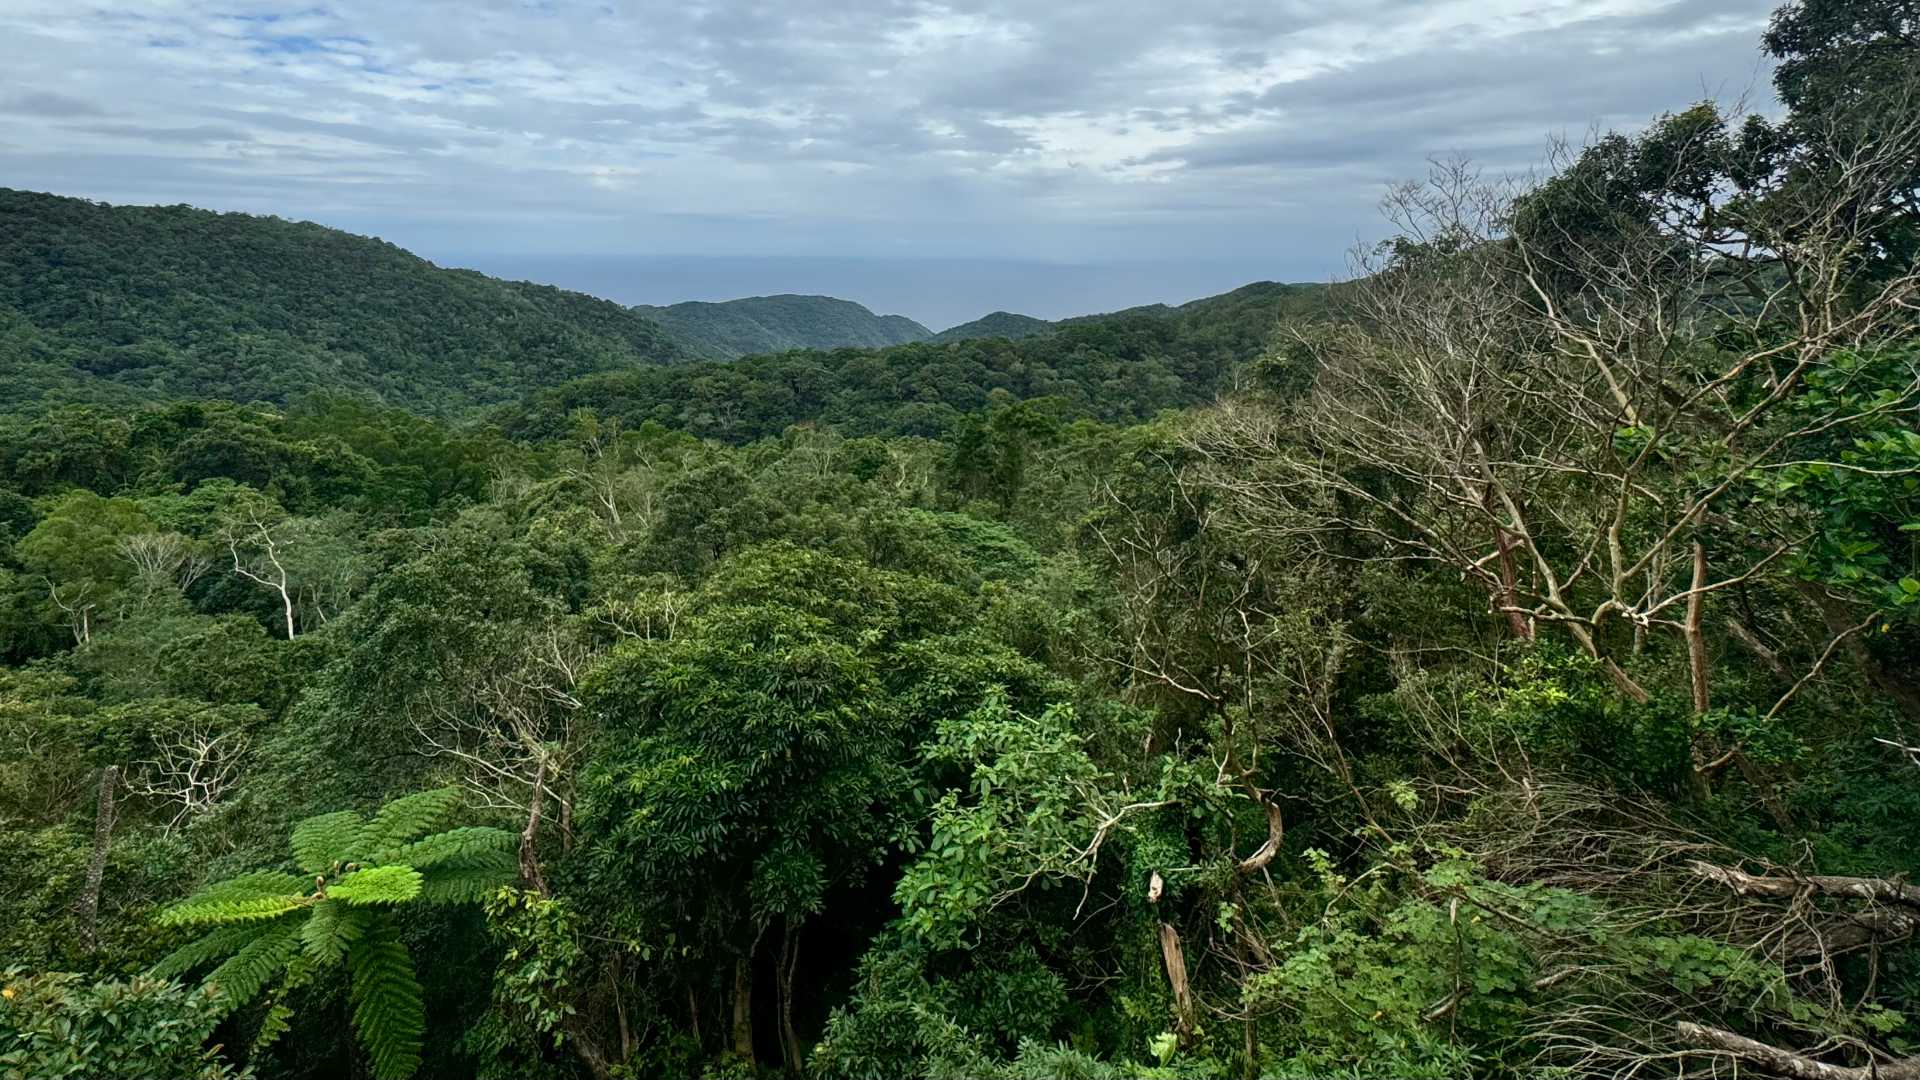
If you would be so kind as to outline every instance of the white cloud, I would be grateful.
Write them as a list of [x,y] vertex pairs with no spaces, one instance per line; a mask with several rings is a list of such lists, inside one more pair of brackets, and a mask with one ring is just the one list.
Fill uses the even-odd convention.
[[1439,151],[1480,152],[1504,163],[1551,132],[1642,119],[1712,87],[1744,92],[1759,74],[1755,44],[1771,0],[1363,0],[1353,3],[1145,0],[1039,3],[1004,0],[824,0],[601,3],[344,0],[0,0],[0,182],[118,200],[181,201],[380,227],[392,238],[457,236],[486,247],[474,230],[495,223],[500,242],[563,250],[866,250],[1094,256],[1175,240],[1207,255],[1245,255],[1279,236],[1361,232],[1379,188]]

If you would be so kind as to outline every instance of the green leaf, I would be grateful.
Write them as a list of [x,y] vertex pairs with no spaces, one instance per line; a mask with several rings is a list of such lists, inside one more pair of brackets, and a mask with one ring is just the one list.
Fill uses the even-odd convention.
[[518,838],[510,832],[492,827],[461,827],[434,834],[410,843],[374,853],[365,860],[375,865],[402,864],[424,869],[438,867],[473,869],[512,866]]
[[291,844],[296,863],[301,869],[314,874],[326,873],[334,866],[351,858],[361,846],[364,826],[359,815],[348,810],[305,819],[296,825],[292,831]]
[[264,933],[267,928],[256,923],[226,927],[213,931],[182,946],[155,963],[148,971],[154,976],[165,979],[175,978],[214,960],[228,957]]
[[301,938],[304,954],[320,965],[336,964],[364,933],[367,918],[364,914],[351,909],[343,901],[328,899],[315,905],[312,914],[301,927]]
[[445,826],[459,807],[461,797],[458,788],[447,787],[417,793],[397,799],[385,805],[365,827],[354,850],[355,855],[383,852],[400,846]]
[[165,926],[213,925],[270,920],[303,907],[309,900],[303,894],[230,900],[218,899],[207,901],[190,900],[163,910],[155,920]]
[[299,950],[298,926],[291,920],[270,927],[209,974],[204,984],[215,989],[220,1010],[225,1014],[253,999],[269,981],[284,971],[287,963]]
[[423,997],[407,952],[389,920],[382,918],[372,921],[358,946],[349,955],[354,1025],[370,1057],[376,1080],[405,1080],[418,1068],[425,1023]]
[[409,866],[391,865],[373,867],[352,872],[344,876],[328,888],[327,898],[355,905],[398,904],[412,900],[420,894],[423,877],[420,872]]

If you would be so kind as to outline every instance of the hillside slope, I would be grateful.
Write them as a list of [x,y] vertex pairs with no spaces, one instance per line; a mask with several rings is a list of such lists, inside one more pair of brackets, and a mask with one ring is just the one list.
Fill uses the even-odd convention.
[[1055,328],[1055,323],[1030,316],[1004,311],[996,311],[975,320],[952,327],[935,334],[931,340],[936,343],[982,338],[1003,338],[1014,340],[1047,332]]
[[[816,424],[849,435],[943,435],[962,415],[1018,400],[1045,398],[1057,415],[1124,423],[1211,400],[1233,372],[1268,354],[1275,330],[1287,320],[1325,317],[1331,308],[1326,286],[1259,283],[1177,307],[1153,306],[1110,315],[1071,319],[1015,341],[999,336],[952,341],[921,341],[879,349],[800,350],[660,368],[637,368],[588,376],[533,394],[525,402],[496,411],[495,421],[511,436],[538,439],[564,434],[573,409],[587,408],[635,426],[648,421],[709,438],[740,443],[779,434],[792,424]],[[1289,384],[1303,376],[1275,369],[1262,376]]]
[[882,347],[927,339],[933,335],[926,327],[901,315],[878,315],[856,302],[825,296],[783,294],[716,302],[686,302],[664,307],[642,305],[632,309],[662,324],[697,357],[719,360],[805,348]]
[[620,305],[545,286],[504,282],[470,271],[443,269],[381,240],[282,219],[169,207],[117,206],[0,188],[0,371],[0,410],[61,401],[127,402],[191,397],[278,401],[313,392],[344,393],[431,414],[455,415],[590,373],[683,359],[686,353],[659,325]]
[[942,331],[930,340],[940,343],[986,338],[1017,340],[1055,331],[1065,327],[1123,319],[1196,317],[1205,318],[1231,318],[1234,310],[1249,307],[1297,316],[1314,314],[1325,307],[1328,299],[1327,286],[1319,284],[1287,284],[1272,282],[1255,282],[1223,294],[1199,299],[1175,306],[1162,303],[1138,306],[1113,312],[1075,316],[1053,321],[1002,311]]

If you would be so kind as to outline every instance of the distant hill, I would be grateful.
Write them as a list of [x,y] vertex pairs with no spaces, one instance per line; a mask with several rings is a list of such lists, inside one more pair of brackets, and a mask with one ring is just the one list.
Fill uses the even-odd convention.
[[1029,316],[1002,311],[996,311],[976,320],[949,328],[934,335],[931,340],[940,343],[980,338],[1001,338],[1016,340],[1055,329],[1055,323]]
[[1326,319],[1332,312],[1328,287],[1266,282],[1174,307],[1158,305],[1052,323],[1015,316],[980,319],[1024,331],[1041,322],[1045,331],[1013,339],[1000,335],[914,342],[877,349],[802,350],[595,374],[539,391],[520,404],[496,410],[492,420],[511,437],[546,440],[566,433],[574,410],[585,408],[634,426],[650,422],[735,444],[779,435],[792,425],[819,425],[850,435],[945,435],[963,415],[1023,400],[1042,399],[1055,415],[1126,424],[1211,400],[1234,374],[1245,371],[1282,393],[1310,380],[1310,357],[1271,348],[1276,330],[1289,321]]
[[0,410],[65,401],[135,402],[189,397],[279,401],[318,391],[354,395],[430,414],[458,414],[595,372],[687,359],[687,352],[656,323],[621,305],[545,286],[500,281],[472,271],[441,269],[391,244],[307,223],[189,208],[117,206],[0,187]]
[[663,307],[641,305],[633,309],[665,326],[689,351],[700,358],[722,360],[801,348],[882,347],[932,338],[929,329],[902,315],[877,315],[859,303],[825,296],[783,294],[716,302],[686,302]]
[[1001,311],[942,331],[931,338],[935,343],[985,338],[1023,339],[1075,325],[1124,319],[1182,317],[1214,318],[1228,316],[1244,308],[1275,309],[1291,315],[1314,314],[1326,301],[1327,287],[1320,284],[1288,284],[1259,281],[1217,296],[1207,297],[1176,306],[1162,303],[1138,306],[1113,312],[1075,316],[1052,321]]

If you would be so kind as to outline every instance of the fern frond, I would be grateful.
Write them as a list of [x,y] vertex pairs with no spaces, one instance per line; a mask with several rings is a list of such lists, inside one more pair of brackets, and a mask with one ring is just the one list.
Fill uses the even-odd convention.
[[155,963],[149,970],[150,975],[162,979],[173,979],[212,961],[228,957],[265,932],[269,928],[256,923],[223,927],[206,934],[182,946]]
[[301,926],[300,932],[303,952],[316,966],[328,966],[338,962],[364,932],[367,919],[364,914],[353,910],[337,899],[327,899],[315,905],[311,915]]
[[351,811],[341,811],[307,818],[294,826],[291,837],[291,847],[297,865],[304,871],[314,874],[325,873],[337,863],[345,861],[361,850],[365,825],[359,815]]
[[299,947],[298,924],[289,920],[270,927],[211,972],[204,982],[216,990],[217,1011],[222,1014],[229,1013],[254,998],[274,977],[283,973]]
[[514,865],[514,852],[518,843],[517,836],[504,830],[490,827],[460,827],[436,833],[406,844],[380,851],[369,856],[367,862],[380,865],[396,863],[408,865],[424,870],[432,867],[477,868]]
[[[264,1018],[253,1042],[250,1056],[256,1057],[275,1042],[289,1027],[293,1012],[287,1001],[289,994],[310,983],[319,967],[303,955],[296,955],[288,961],[285,978],[273,993],[270,1007]],[[302,926],[303,933],[312,920]]]
[[265,1050],[269,1048],[289,1029],[293,1011],[284,1001],[276,1000],[264,1016],[260,1027],[251,1046],[250,1056],[256,1057]]
[[415,899],[420,893],[423,879],[420,871],[404,864],[371,867],[351,872],[330,886],[327,893],[328,898],[354,905],[399,904]]
[[373,919],[359,943],[348,955],[354,1024],[371,1059],[376,1080],[405,1080],[418,1068],[425,1021],[422,994],[408,954],[389,918]]
[[156,921],[165,926],[218,925],[265,921],[298,910],[306,905],[310,898],[304,895],[283,895],[236,899],[190,900],[164,910],[156,917]]
[[477,903],[485,899],[501,886],[513,880],[514,873],[511,862],[507,868],[486,867],[468,868],[436,868],[426,872],[418,898],[422,903],[450,904]]
[[387,803],[364,828],[358,845],[354,850],[357,855],[388,851],[446,826],[460,806],[461,792],[453,786],[411,794]]

